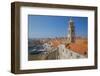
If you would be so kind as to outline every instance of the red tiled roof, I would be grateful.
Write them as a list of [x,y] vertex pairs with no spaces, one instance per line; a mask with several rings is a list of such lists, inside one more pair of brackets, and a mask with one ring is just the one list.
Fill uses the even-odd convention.
[[61,44],[61,41],[59,40],[52,40],[51,43],[52,41],[52,46],[55,47],[56,47]]
[[[73,51],[83,55],[87,54],[88,49],[88,45],[87,40],[85,40],[77,39],[75,43],[71,43],[65,47],[68,48]],[[58,45],[62,44],[62,41],[60,40],[53,40],[49,41],[51,42],[53,47],[57,47]]]
[[87,54],[88,49],[87,45],[88,46],[87,44],[81,44],[71,43],[66,47],[68,48],[75,52],[76,52],[83,55]]

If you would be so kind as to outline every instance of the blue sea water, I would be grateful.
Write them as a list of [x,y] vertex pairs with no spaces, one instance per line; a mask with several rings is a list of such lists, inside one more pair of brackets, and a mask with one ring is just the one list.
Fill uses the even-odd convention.
[[28,53],[34,55],[35,54],[39,54],[43,52],[44,51],[39,51],[44,48],[42,47],[44,46],[37,45],[39,46],[36,46],[28,47]]

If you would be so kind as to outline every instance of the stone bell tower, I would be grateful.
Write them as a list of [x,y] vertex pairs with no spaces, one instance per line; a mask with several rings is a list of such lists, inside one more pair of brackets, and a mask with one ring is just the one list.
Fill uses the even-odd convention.
[[72,43],[75,42],[75,28],[74,23],[72,19],[72,16],[69,21],[68,32],[67,41],[68,43]]

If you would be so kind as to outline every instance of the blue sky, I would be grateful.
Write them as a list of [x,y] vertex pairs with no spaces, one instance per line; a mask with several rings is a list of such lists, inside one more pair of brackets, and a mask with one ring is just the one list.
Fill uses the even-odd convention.
[[66,37],[68,32],[68,23],[70,19],[70,17],[72,17],[73,22],[74,20],[75,32],[76,36],[87,37],[88,33],[87,35],[88,31],[88,18],[86,17],[80,17],[68,16],[52,16],[38,15],[28,15],[28,38],[49,38],[62,37]]

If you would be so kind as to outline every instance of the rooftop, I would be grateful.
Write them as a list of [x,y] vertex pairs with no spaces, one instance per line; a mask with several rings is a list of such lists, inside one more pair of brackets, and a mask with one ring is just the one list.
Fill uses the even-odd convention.
[[[86,39],[76,39],[75,43],[71,43],[66,45],[66,49],[67,48],[82,55],[87,55],[88,48],[88,44]],[[59,45],[63,43],[62,40],[58,40],[60,39],[56,40],[52,40],[51,42],[53,47],[57,47]]]

